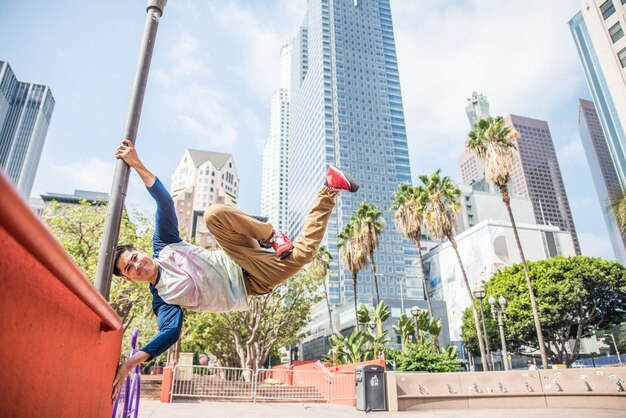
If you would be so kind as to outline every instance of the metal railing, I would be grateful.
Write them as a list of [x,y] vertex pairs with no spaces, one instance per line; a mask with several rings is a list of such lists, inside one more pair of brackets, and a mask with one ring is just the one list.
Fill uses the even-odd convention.
[[228,399],[253,400],[254,386],[255,381],[252,369],[205,366],[175,365],[174,369],[170,401],[176,396],[182,397]]
[[254,400],[291,401],[319,401],[328,402],[330,399],[330,384],[331,374],[327,372],[308,370],[266,369],[259,369],[256,374],[255,381]]
[[274,369],[258,369],[255,373],[251,369],[241,368],[229,368],[213,366],[202,366],[176,365],[174,368],[170,402],[176,398],[201,398],[209,400],[236,400],[253,402],[260,401],[303,402],[319,402],[350,401],[355,400],[355,373],[349,372],[306,370]]

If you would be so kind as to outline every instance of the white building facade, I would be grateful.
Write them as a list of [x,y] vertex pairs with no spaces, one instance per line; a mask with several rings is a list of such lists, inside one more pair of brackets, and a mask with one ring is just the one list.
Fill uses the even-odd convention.
[[[223,204],[237,206],[239,191],[239,179],[233,157],[229,154],[206,151],[186,149],[172,176],[170,190],[175,203],[179,226],[188,240],[193,231],[195,212],[202,212],[212,204]],[[199,245],[207,245],[208,243],[198,242]]]
[[270,122],[270,133],[263,152],[261,192],[261,214],[268,218],[268,222],[272,224],[276,230],[283,231],[287,230],[288,208],[288,183],[289,161],[288,157],[289,147],[289,117],[291,62],[291,55],[293,44],[293,40],[288,40],[282,46],[280,56],[280,88],[272,95]]
[[[484,220],[456,236],[459,253],[472,291],[483,281],[488,281],[491,276],[505,267],[522,262],[510,222],[499,220]],[[425,256],[425,265],[427,273],[429,290],[433,300],[441,300],[446,302],[451,342],[460,342],[463,311],[470,306],[470,300],[455,253],[449,242],[445,242]],[[519,235],[526,260],[531,261],[541,260],[557,256],[575,256],[576,252],[571,235],[554,226],[523,223],[516,221]]]

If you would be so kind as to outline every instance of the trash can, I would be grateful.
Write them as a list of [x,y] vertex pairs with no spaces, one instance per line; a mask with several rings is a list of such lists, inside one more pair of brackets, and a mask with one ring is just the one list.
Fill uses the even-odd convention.
[[384,367],[376,365],[368,365],[366,366],[357,368],[355,377],[356,383],[356,409],[367,412],[374,411],[387,411],[386,396],[386,392]]

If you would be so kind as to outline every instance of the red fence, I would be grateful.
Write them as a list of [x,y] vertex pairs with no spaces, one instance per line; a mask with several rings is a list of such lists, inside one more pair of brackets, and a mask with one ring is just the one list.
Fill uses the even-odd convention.
[[68,255],[15,191],[4,175],[0,173],[0,243],[2,254],[0,262],[0,358],[3,362],[3,372],[0,381],[0,403],[4,416],[35,417],[52,416],[75,417],[105,417],[111,415],[111,386],[119,357],[122,337],[121,320],[76,266]]

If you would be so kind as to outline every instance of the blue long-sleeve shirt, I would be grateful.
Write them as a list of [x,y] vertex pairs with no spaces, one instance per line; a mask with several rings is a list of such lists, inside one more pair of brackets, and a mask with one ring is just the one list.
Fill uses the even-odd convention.
[[[182,328],[183,318],[182,310],[179,306],[167,304],[159,295],[155,287],[150,283],[150,290],[152,294],[152,309],[158,320],[159,333],[141,350],[150,354],[153,358],[158,356],[164,352],[178,340]],[[155,231],[153,237],[153,258],[157,258],[162,249],[167,245],[177,243],[182,241],[179,235],[178,223],[173,200],[161,181],[157,178],[152,186],[146,188],[157,204],[155,220]],[[161,266],[155,283],[159,282],[161,275]]]

